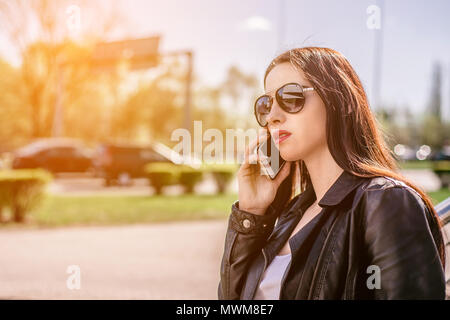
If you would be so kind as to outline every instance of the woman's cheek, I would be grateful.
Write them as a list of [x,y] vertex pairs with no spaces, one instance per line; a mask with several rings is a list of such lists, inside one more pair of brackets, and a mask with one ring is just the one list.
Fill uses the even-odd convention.
[[280,151],[281,155],[285,160],[290,161],[294,161],[298,160],[303,159],[316,148],[321,145],[321,133],[317,130],[312,129],[308,134],[307,131],[302,129],[294,134],[289,138],[282,143],[280,147]]
[[305,143],[301,137],[301,135],[293,135],[280,144],[280,153],[283,159],[287,160],[288,161],[295,161],[301,159],[302,156],[304,152]]

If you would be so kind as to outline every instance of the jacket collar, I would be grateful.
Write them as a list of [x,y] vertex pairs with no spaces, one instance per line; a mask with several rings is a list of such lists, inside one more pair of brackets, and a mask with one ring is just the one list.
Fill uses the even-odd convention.
[[[342,202],[346,196],[358,186],[365,178],[354,175],[349,172],[344,170],[342,173],[327,191],[317,205],[321,207],[333,206]],[[294,213],[303,212],[316,200],[316,195],[313,187],[311,183],[306,185],[306,189],[291,200],[293,204],[287,207],[289,207],[286,213],[287,216]]]
[[[324,195],[318,204],[321,207],[329,206],[333,206],[338,204],[352,191],[362,182],[365,178],[357,176],[349,172],[344,170],[335,182],[331,186]],[[316,196],[314,190],[310,190],[314,193],[313,197],[315,202]],[[313,189],[311,184],[309,188]]]

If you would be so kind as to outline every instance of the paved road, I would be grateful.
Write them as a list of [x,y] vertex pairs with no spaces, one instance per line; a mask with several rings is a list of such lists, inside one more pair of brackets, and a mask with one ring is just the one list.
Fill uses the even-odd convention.
[[[85,227],[36,230],[2,230],[0,234],[0,299],[11,298],[38,299],[217,299],[217,287],[219,279],[219,270],[227,222],[226,220],[109,227]],[[81,273],[81,289],[68,290],[66,283],[69,276],[66,269],[70,265],[79,265]]]

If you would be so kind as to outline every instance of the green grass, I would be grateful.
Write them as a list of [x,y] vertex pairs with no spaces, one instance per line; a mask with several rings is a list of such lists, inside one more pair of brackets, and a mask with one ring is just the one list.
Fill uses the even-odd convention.
[[448,188],[443,188],[438,191],[432,192],[428,192],[428,194],[431,198],[434,205],[436,205],[447,198],[450,197],[450,189]]
[[[225,194],[223,195],[208,195],[148,196],[60,196],[48,195],[38,209],[30,215],[30,222],[24,225],[17,225],[12,223],[0,224],[1,227],[49,227],[72,226],[103,225],[118,225],[140,223],[152,223],[176,221],[186,221],[212,219],[226,219],[230,213],[231,205],[238,198],[237,194]],[[428,193],[435,205],[450,196],[450,188]]]
[[[121,196],[113,197],[109,196],[77,197],[47,196],[40,209],[33,213],[33,219],[37,224],[47,226],[80,225],[93,225],[145,223],[176,221],[182,221],[225,218],[229,215],[232,202],[238,199],[237,194],[225,194],[223,195],[191,195],[169,196]],[[449,188],[428,193],[435,205],[450,196]]]
[[419,161],[421,160],[417,160],[415,161],[399,161],[398,163],[401,169],[432,169],[432,162],[427,160]]
[[238,198],[236,194],[225,194],[223,195],[191,195],[169,196],[81,196],[58,196],[48,195],[38,209],[31,214],[29,226],[48,227],[86,225],[111,225],[176,221],[182,221],[225,218],[229,215],[232,203]]

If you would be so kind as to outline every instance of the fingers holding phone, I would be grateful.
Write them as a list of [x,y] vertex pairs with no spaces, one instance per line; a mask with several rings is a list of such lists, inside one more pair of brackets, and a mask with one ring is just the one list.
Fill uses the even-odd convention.
[[263,173],[273,180],[279,173],[286,162],[282,157],[277,147],[272,139],[268,139],[258,145],[257,149],[258,159]]
[[258,160],[257,156],[258,156],[257,152],[256,151],[259,145],[267,140],[270,136],[264,131],[257,136],[257,138],[250,142],[250,144],[246,147],[245,151],[245,155],[243,165],[244,169],[245,168],[250,165],[255,164],[257,164]]
[[246,149],[244,161],[238,172],[239,203],[240,209],[257,214],[264,214],[267,208],[274,199],[279,186],[284,179],[289,175],[291,163],[284,160],[279,155],[278,149],[274,148],[273,141],[266,132],[262,133],[253,141],[249,145]]

